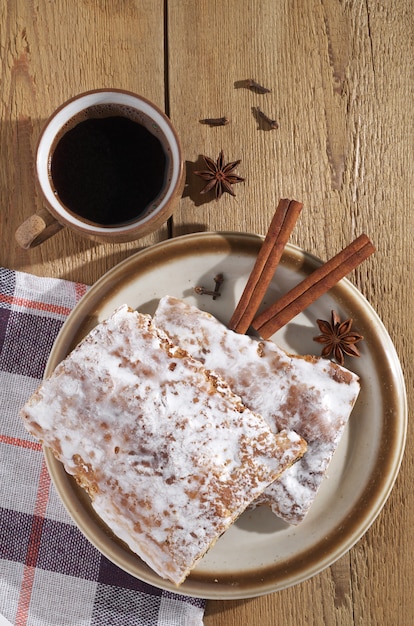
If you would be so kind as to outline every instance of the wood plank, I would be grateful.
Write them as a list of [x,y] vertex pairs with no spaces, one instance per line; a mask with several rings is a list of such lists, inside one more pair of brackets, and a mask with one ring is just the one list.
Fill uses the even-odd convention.
[[[327,260],[363,231],[373,237],[378,252],[350,276],[381,315],[400,354],[407,382],[413,378],[412,351],[414,337],[409,318],[414,290],[412,247],[406,233],[414,232],[412,145],[412,53],[413,21],[409,2],[362,3],[312,2],[211,0],[195,3],[190,0],[169,1],[169,67],[171,116],[181,135],[189,169],[187,193],[173,219],[175,235],[196,230],[239,230],[265,233],[280,196],[304,201],[304,208],[291,241]],[[268,597],[245,601],[209,602],[205,626],[232,626],[255,623],[265,626],[276,624],[408,624],[414,613],[414,599],[408,588],[409,568],[414,556],[413,543],[399,523],[400,515],[407,525],[414,514],[412,483],[413,461],[410,454],[382,515],[353,550],[332,567],[303,584]],[[236,199],[225,194],[219,202],[199,195],[203,183],[190,173],[199,166],[201,153],[216,159],[222,148],[228,160],[243,159],[237,171],[247,182],[235,186]],[[259,125],[251,109],[257,106],[279,121],[279,130],[268,130]],[[245,78],[253,78],[273,91],[260,96],[239,85]],[[199,119],[225,115],[232,121],[226,127],[212,128],[199,124]],[[409,385],[410,405],[413,398]]]
[[23,0],[11,0],[2,3],[3,22],[6,26],[0,33],[0,46],[2,50],[0,104],[2,163],[0,170],[0,187],[2,214],[1,229],[2,247],[0,258],[4,264],[17,269],[43,275],[51,275],[85,282],[90,284],[116,263],[140,248],[168,236],[166,227],[142,240],[126,244],[103,244],[91,242],[65,230],[37,248],[29,251],[20,250],[15,243],[13,234],[20,223],[41,206],[42,202],[34,183],[34,160],[37,138],[47,118],[59,104],[76,94],[90,89],[108,87],[124,88],[145,96],[164,109],[164,4],[162,0],[143,0],[139,2],[102,2],[91,8],[90,3],[58,0],[52,5],[44,0],[31,4]]

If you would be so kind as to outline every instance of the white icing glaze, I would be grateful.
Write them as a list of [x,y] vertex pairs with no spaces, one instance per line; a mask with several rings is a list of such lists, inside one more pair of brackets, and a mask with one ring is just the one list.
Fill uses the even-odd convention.
[[65,467],[89,493],[96,511],[118,537],[122,539],[161,576],[179,584],[205,552],[249,504],[288,466],[303,454],[306,446],[301,438],[293,433],[274,434],[263,419],[244,407],[225,382],[171,343],[163,332],[156,329],[149,318],[122,306],[108,320],[98,325],[41,385],[21,412],[28,430],[53,450]]
[[290,523],[297,524],[304,518],[313,501],[342,435],[360,389],[358,377],[344,368],[321,358],[289,355],[273,343],[238,334],[228,329],[210,314],[175,298],[167,296],[160,300],[154,319],[155,323],[166,331],[171,339],[225,379],[235,393],[239,395],[246,406],[263,416],[275,432],[281,429],[290,429],[299,433],[308,443],[308,451],[302,459],[284,473],[277,482],[271,485],[257,502],[270,504],[274,513]]

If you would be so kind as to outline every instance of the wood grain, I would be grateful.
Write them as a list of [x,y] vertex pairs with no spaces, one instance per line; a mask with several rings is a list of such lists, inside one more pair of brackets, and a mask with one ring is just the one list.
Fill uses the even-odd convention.
[[[296,198],[305,205],[290,241],[326,260],[364,232],[375,242],[377,253],[349,276],[381,316],[399,353],[407,383],[410,410],[413,406],[414,338],[410,315],[414,304],[414,234],[413,104],[413,21],[411,0],[184,0],[84,0],[80,2],[3,0],[0,7],[0,263],[11,268],[91,283],[112,266],[136,250],[168,236],[166,227],[144,240],[122,245],[93,244],[65,230],[38,248],[28,252],[18,249],[12,237],[16,227],[41,204],[34,182],[34,154],[39,131],[53,109],[72,94],[98,87],[123,87],[142,94],[167,109],[180,135],[187,164],[187,183],[184,196],[171,224],[174,235],[201,230],[230,230],[265,233],[280,197]],[[414,596],[412,586],[414,496],[413,427],[410,422],[407,450],[397,482],[385,507],[366,535],[333,566],[298,586],[264,597],[244,601],[208,602],[204,626],[321,626],[408,626],[414,621]],[[247,180],[235,186],[235,199],[227,194],[219,201],[199,195],[203,182],[193,175],[203,153],[215,159],[222,148],[228,160],[242,159],[236,172]],[[254,114],[257,106],[280,123],[278,130],[269,130]],[[227,126],[212,128],[199,123],[200,118],[225,116],[231,120]],[[272,90],[260,95],[244,87],[250,77]]]
[[[413,166],[410,158],[413,126],[412,103],[412,48],[402,43],[413,41],[413,23],[407,3],[341,2],[326,0],[319,2],[194,2],[181,0],[169,3],[169,31],[180,36],[170,36],[169,59],[171,116],[179,130],[189,164],[188,191],[174,219],[175,234],[199,229],[242,230],[265,233],[279,197],[292,197],[305,204],[291,241],[327,260],[364,231],[373,239],[378,252],[350,276],[373,305],[388,327],[402,361],[407,381],[412,380],[413,334],[408,315],[413,296],[413,254],[408,233],[413,232]],[[206,626],[252,624],[339,625],[410,624],[414,616],[414,602],[406,583],[413,554],[412,534],[408,521],[413,512],[413,488],[408,476],[413,469],[412,453],[408,452],[395,488],[378,521],[352,551],[327,570],[299,586],[267,597],[243,602],[210,602],[205,619]],[[218,202],[199,195],[201,184],[191,173],[203,153],[215,159],[222,148],[229,160],[243,159],[237,171],[247,181],[235,187],[236,199],[226,195]],[[270,131],[258,124],[252,109],[257,106],[279,121],[279,129]],[[199,125],[199,118],[228,115],[231,124],[216,129]],[[245,78],[253,78],[273,91],[260,96],[240,86]],[[403,527],[398,522],[398,510],[403,519]]]
[[91,284],[112,266],[133,252],[167,236],[167,228],[162,229],[154,235],[129,244],[97,244],[65,230],[37,248],[29,251],[21,250],[15,243],[13,234],[20,223],[42,205],[35,183],[34,162],[37,139],[48,116],[66,99],[89,89],[108,87],[124,88],[145,96],[164,109],[165,103],[164,74],[164,6],[162,0],[149,0],[137,2],[72,2],[68,0],[58,0],[53,6],[45,0],[34,3],[23,0],[12,0],[2,3],[2,27],[0,31],[1,60],[0,127],[1,152],[0,186],[2,218],[1,231],[3,246],[1,254],[3,264],[37,274],[47,274]]

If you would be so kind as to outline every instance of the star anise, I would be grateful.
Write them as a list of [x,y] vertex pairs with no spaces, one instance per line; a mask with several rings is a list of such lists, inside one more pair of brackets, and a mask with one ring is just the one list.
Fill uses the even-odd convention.
[[336,312],[332,310],[331,315],[331,322],[319,319],[316,321],[322,334],[314,338],[315,341],[324,345],[321,355],[327,358],[332,354],[338,364],[343,365],[345,355],[355,357],[359,357],[360,353],[355,344],[363,340],[363,336],[356,332],[351,330],[353,320],[351,319],[341,322],[340,318]]
[[223,193],[226,192],[235,197],[235,194],[232,185],[244,181],[244,179],[234,174],[233,172],[240,162],[240,160],[224,164],[224,154],[222,149],[216,162],[207,156],[203,156],[204,161],[208,170],[195,171],[194,173],[198,176],[207,181],[207,185],[202,189],[201,194],[207,193],[214,188],[216,200],[220,199]]

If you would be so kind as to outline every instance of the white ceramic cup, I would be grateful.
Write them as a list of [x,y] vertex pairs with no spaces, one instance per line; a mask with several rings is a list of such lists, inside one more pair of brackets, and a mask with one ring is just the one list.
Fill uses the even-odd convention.
[[[36,176],[45,207],[28,218],[16,231],[16,239],[20,246],[26,249],[36,246],[53,235],[63,227],[67,227],[92,240],[108,242],[125,242],[135,240],[156,230],[171,216],[181,197],[185,181],[184,165],[178,136],[169,119],[159,108],[141,96],[123,90],[111,89],[103,89],[83,93],[67,101],[54,112],[47,122],[39,138],[36,155]],[[156,196],[144,207],[137,208],[137,214],[127,221],[118,223],[116,215],[109,223],[99,223],[99,216],[93,220],[86,218],[79,212],[74,211],[61,200],[51,174],[51,164],[55,150],[60,138],[83,119],[108,117],[123,115],[142,125],[159,140],[166,158],[163,182]],[[137,145],[137,151],[142,150],[142,146]]]

